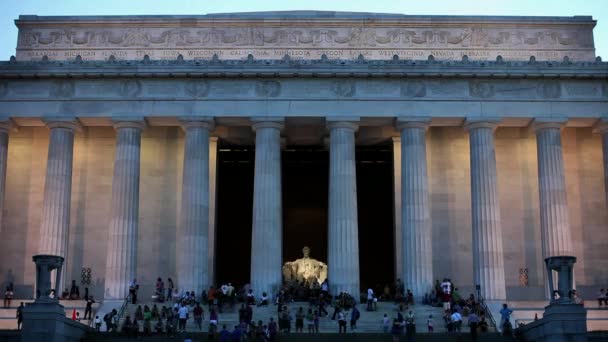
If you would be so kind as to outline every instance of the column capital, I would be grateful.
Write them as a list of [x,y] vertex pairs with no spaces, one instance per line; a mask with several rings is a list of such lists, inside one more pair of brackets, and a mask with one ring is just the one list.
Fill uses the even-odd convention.
[[466,117],[464,125],[465,130],[469,131],[474,129],[481,128],[488,128],[494,131],[501,122],[503,120],[499,117]]
[[210,131],[215,130],[215,122],[213,117],[207,117],[189,116],[179,117],[180,125],[184,131],[190,128],[206,128]]
[[68,129],[72,131],[81,131],[82,127],[77,119],[73,116],[46,116],[41,119],[49,129],[53,129],[58,128]]
[[406,128],[415,128],[426,129],[430,126],[431,118],[429,117],[397,117],[395,121],[395,127],[400,131]]
[[352,121],[327,121],[326,124],[328,130],[330,130],[334,128],[342,128],[351,129],[356,132],[358,130],[359,126],[358,122]]
[[539,132],[540,130],[547,129],[562,129],[567,123],[568,119],[564,117],[554,117],[552,118],[535,118],[531,125],[535,132]]
[[145,119],[142,117],[124,116],[126,117],[113,117],[112,122],[114,129],[117,130],[124,128],[133,128],[141,130],[145,129],[147,126]]
[[608,134],[608,116],[606,117],[604,117],[597,121],[597,122],[593,127],[593,131],[594,133],[603,134]]
[[250,120],[252,124],[252,129],[255,131],[262,128],[274,128],[280,131],[284,130],[284,121],[285,121],[283,117],[275,117],[271,118],[265,117],[251,117]]
[[391,136],[392,141],[396,143],[400,143],[401,141],[401,137],[397,136],[393,136],[392,138]]

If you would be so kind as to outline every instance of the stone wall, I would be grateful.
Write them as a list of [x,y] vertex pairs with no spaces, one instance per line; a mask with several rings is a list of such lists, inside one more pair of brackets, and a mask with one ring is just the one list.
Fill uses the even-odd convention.
[[[505,258],[505,272],[509,298],[513,299],[542,294],[544,271],[541,254],[536,151],[536,141],[534,133],[525,128],[500,127],[496,132],[496,152]],[[465,293],[473,289],[469,145],[468,134],[461,127],[432,127],[427,134],[427,151],[432,221],[435,278],[450,276]],[[175,278],[175,232],[180,204],[183,149],[183,134],[178,127],[151,127],[145,131],[142,138],[141,183],[138,264],[138,279],[145,292],[150,291],[157,276]],[[48,129],[41,127],[20,127],[17,132],[11,132],[9,142],[5,211],[0,248],[4,257],[0,267],[0,285],[12,280],[17,287],[17,296],[28,296],[33,292],[34,266],[30,257],[37,252],[48,143]],[[73,186],[69,254],[66,260],[67,280],[76,279],[79,283],[81,267],[92,267],[92,294],[102,298],[108,219],[110,206],[115,134],[111,127],[88,127],[75,136]],[[600,136],[593,134],[590,128],[566,128],[562,134],[570,220],[576,255],[576,280],[578,285],[600,286],[608,275],[606,264],[608,257],[608,223],[604,191]],[[528,268],[529,287],[523,289],[519,284],[519,268]],[[590,290],[582,294],[591,297],[596,294]]]

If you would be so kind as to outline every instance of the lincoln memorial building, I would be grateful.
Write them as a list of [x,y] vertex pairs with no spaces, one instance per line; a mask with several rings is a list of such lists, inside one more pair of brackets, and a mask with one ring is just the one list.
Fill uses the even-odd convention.
[[211,285],[231,282],[237,286],[249,283],[256,294],[278,292],[285,263],[302,257],[303,246],[310,246],[310,256],[325,263],[331,291],[355,293],[394,282],[398,277],[418,297],[430,292],[436,279],[450,278],[464,295],[480,292],[485,299],[529,300],[546,298],[544,257],[561,255],[576,256],[575,283],[584,298],[593,300],[599,288],[608,286],[608,64],[595,54],[592,17],[419,16],[367,13],[298,11],[174,16],[21,16],[15,22],[19,30],[15,56],[0,64],[0,285],[14,284],[17,298],[31,298],[35,290],[34,254],[65,256],[64,276],[57,288],[67,288],[73,279],[97,298],[124,299],[133,278],[141,285],[141,295],[150,298],[157,277],[174,278],[177,289],[201,291]]

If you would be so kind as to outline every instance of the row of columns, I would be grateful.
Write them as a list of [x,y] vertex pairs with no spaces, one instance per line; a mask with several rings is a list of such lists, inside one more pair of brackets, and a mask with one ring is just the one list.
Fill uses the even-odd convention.
[[[494,132],[500,120],[489,118],[468,118],[465,124],[470,140],[471,185],[474,276],[484,299],[506,299],[500,210],[498,198]],[[398,118],[397,123],[401,144],[401,270],[406,284],[417,297],[431,290],[433,280],[431,229],[426,152],[426,133],[430,120],[421,118]],[[178,287],[200,291],[209,286],[209,138],[214,126],[212,117],[189,117],[181,120],[185,135],[182,200],[177,239],[177,261]],[[129,282],[136,277],[141,133],[145,126],[143,118],[124,118],[114,122],[116,144],[105,278],[105,298],[120,299],[126,297]],[[276,292],[281,282],[282,244],[281,167],[281,141],[282,119],[253,119],[253,128],[256,135],[251,271],[251,284],[256,294]],[[352,294],[359,293],[359,265],[355,152],[355,135],[358,119],[346,120],[328,120],[330,142],[328,256],[330,287],[333,293],[345,291]],[[573,251],[568,216],[561,136],[560,130],[566,122],[553,119],[549,121],[534,120],[537,142],[541,228],[543,256],[572,255]],[[62,118],[45,120],[50,130],[46,178],[42,211],[40,253],[64,256],[68,260],[67,250],[70,210],[74,133],[79,129],[78,120]],[[0,216],[2,211],[6,173],[9,121],[4,119],[0,124]],[[602,134],[606,192],[608,201],[608,122],[601,121],[596,130]]]

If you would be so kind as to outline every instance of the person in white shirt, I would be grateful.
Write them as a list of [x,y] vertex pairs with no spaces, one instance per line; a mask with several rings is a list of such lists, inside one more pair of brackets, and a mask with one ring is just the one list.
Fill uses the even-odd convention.
[[452,322],[453,322],[454,329],[460,336],[461,332],[462,320],[462,316],[456,311],[454,311],[450,317]]
[[383,329],[384,333],[388,333],[390,328],[390,320],[387,314],[385,313],[383,317]]
[[187,306],[183,305],[178,309],[179,324],[178,329],[185,331],[186,326],[186,322],[188,318],[188,310]]
[[445,310],[449,310],[451,309],[450,305],[451,301],[452,285],[449,279],[445,278],[441,284],[441,288],[443,293],[442,299],[443,305],[443,309]]
[[366,310],[368,311],[372,311],[373,309],[373,308],[374,292],[372,288],[368,288],[367,293],[367,306]]
[[102,321],[100,317],[98,316],[96,316],[94,320],[95,328],[98,333],[100,330],[101,324],[102,326]]

